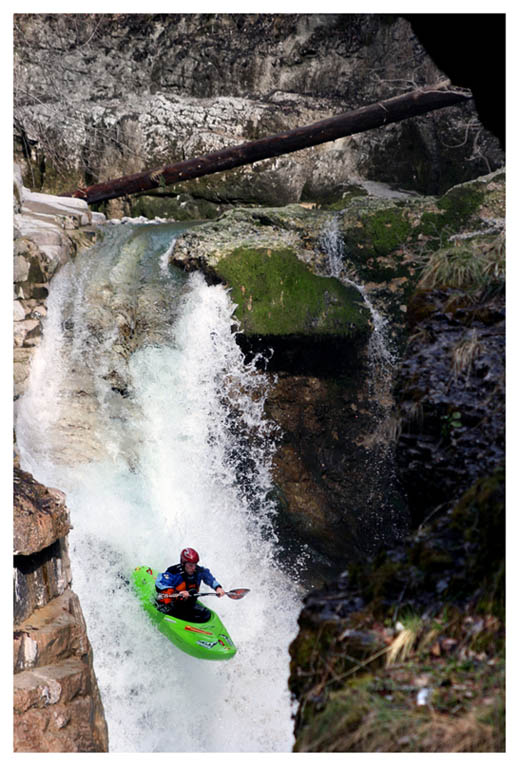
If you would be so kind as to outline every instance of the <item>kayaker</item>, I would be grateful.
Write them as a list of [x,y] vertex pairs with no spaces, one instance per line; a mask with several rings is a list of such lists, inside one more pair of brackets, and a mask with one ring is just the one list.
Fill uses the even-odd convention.
[[156,578],[157,605],[160,611],[193,622],[206,622],[210,617],[210,611],[196,600],[192,594],[198,593],[202,581],[213,588],[219,597],[225,596],[225,592],[223,588],[208,569],[199,565],[199,555],[195,549],[187,547],[182,550],[180,556],[180,563],[171,566]]

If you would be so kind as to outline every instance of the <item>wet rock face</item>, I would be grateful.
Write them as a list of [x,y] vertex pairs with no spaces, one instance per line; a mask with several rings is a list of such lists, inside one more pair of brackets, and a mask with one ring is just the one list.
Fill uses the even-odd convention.
[[79,601],[70,588],[71,576],[66,535],[71,527],[62,492],[42,486],[29,474],[15,467],[14,524],[15,553],[14,562],[14,752],[105,752],[108,748],[108,734],[101,701],[92,663],[92,654]]
[[380,414],[366,384],[367,372],[359,358],[348,376],[316,377],[279,373],[266,402],[266,412],[281,428],[282,434],[274,462],[274,480],[278,488],[279,513],[278,522],[283,542],[297,539],[312,551],[315,570],[325,571],[325,562],[330,568],[327,574],[376,550],[381,545],[390,545],[407,531],[408,521],[405,501],[394,475],[392,444],[381,428]]
[[411,308],[426,313],[425,317],[416,323],[401,369],[398,391],[402,414],[402,430],[398,447],[399,468],[413,511],[413,520],[416,525],[435,508],[457,496],[467,488],[480,476],[490,474],[505,458],[505,310],[503,293],[476,304],[466,301],[459,291],[446,290],[417,295]]
[[[334,214],[293,205],[284,208],[240,209],[224,214],[220,220],[200,226],[178,238],[170,260],[187,270],[200,269],[213,281],[224,282],[230,288],[232,300],[236,304],[237,340],[250,361],[258,354],[257,363],[265,368],[272,381],[265,412],[282,430],[274,462],[275,499],[278,510],[276,525],[284,548],[296,556],[303,545],[311,552],[315,581],[345,564],[401,537],[407,529],[408,519],[405,504],[393,467],[394,435],[391,431],[389,390],[382,393],[370,378],[381,375],[381,370],[370,367],[368,344],[373,331],[371,314],[359,289],[329,276],[321,239]],[[373,202],[374,211],[365,203],[366,219],[380,208]],[[381,200],[382,209],[391,208],[391,201]],[[344,258],[350,263],[350,252]]]
[[[279,531],[284,542],[296,538],[310,547],[315,560],[341,566],[392,543],[406,532],[409,521],[417,523],[438,504],[458,496],[479,476],[492,471],[502,458],[503,308],[500,296],[481,292],[489,274],[501,270],[500,241],[504,219],[504,174],[494,174],[451,189],[440,198],[399,195],[377,196],[362,188],[351,190],[339,212],[306,209],[298,205],[233,211],[178,238],[171,259],[185,269],[201,268],[212,280],[225,281],[231,289],[241,324],[238,340],[250,359],[257,353],[265,355],[267,371],[277,374],[267,404],[268,415],[281,427],[282,435],[274,464]],[[330,269],[324,236],[334,221],[343,243],[333,253],[343,273],[349,275],[388,320],[389,339],[402,356],[397,393],[401,411],[399,423],[394,408],[390,364],[370,347],[360,331],[349,339],[346,325],[341,339],[320,337],[314,342],[305,327],[283,334],[268,333],[268,327],[254,328],[255,287],[254,258],[261,253],[265,270],[278,250],[288,250],[317,275]],[[264,301],[268,311],[274,311],[284,288],[279,271],[271,296]],[[432,288],[435,279],[457,279],[459,287]],[[225,271],[225,264],[238,256],[243,269]],[[267,275],[260,283],[263,291],[268,282]],[[295,322],[295,312],[289,312],[289,320]]]
[[[444,78],[412,34],[411,26],[402,17],[371,14],[136,14],[69,15],[19,14],[15,21],[16,139],[26,185],[59,194],[90,183],[189,158],[307,124],[398,94],[395,83],[431,84]],[[433,194],[498,166],[504,161],[497,140],[481,129],[472,104],[421,117],[385,129],[361,134],[318,147],[163,190],[159,198],[147,194],[137,209],[150,215],[164,208],[164,191],[175,199],[183,192],[215,203],[258,202],[271,205],[340,195],[343,184],[360,175]],[[125,203],[119,201],[110,207],[124,210]]]

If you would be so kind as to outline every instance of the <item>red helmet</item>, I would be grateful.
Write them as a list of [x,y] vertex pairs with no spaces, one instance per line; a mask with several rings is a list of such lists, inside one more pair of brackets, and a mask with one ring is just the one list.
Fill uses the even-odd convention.
[[180,556],[180,560],[182,564],[187,563],[195,563],[195,564],[199,562],[199,556],[197,552],[192,548],[184,548],[181,552]]

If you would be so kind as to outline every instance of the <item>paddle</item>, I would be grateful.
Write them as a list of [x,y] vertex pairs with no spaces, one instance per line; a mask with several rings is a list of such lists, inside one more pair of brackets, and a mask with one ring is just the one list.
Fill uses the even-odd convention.
[[[225,595],[232,599],[237,600],[243,598],[246,594],[250,592],[250,589],[244,588],[238,588],[240,589],[235,589],[225,592]],[[192,595],[196,597],[209,596],[218,596],[217,592],[205,592],[201,593],[196,593]]]
[[[225,595],[234,600],[238,600],[244,597],[251,589],[242,588],[240,589],[236,589],[225,592]],[[175,598],[175,599],[180,597],[179,593],[174,594],[159,594],[155,597],[160,601],[167,599]],[[218,596],[217,592],[205,592],[201,593],[196,593],[190,594],[190,597],[196,598],[206,596]]]

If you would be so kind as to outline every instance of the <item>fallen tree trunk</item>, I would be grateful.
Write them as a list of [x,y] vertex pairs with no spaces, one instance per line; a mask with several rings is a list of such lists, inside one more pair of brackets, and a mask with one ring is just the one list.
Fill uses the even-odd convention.
[[423,88],[302,127],[257,140],[234,146],[199,157],[89,186],[65,196],[81,197],[89,203],[98,202],[153,189],[218,172],[296,151],[389,124],[472,99],[471,91],[441,86]]

